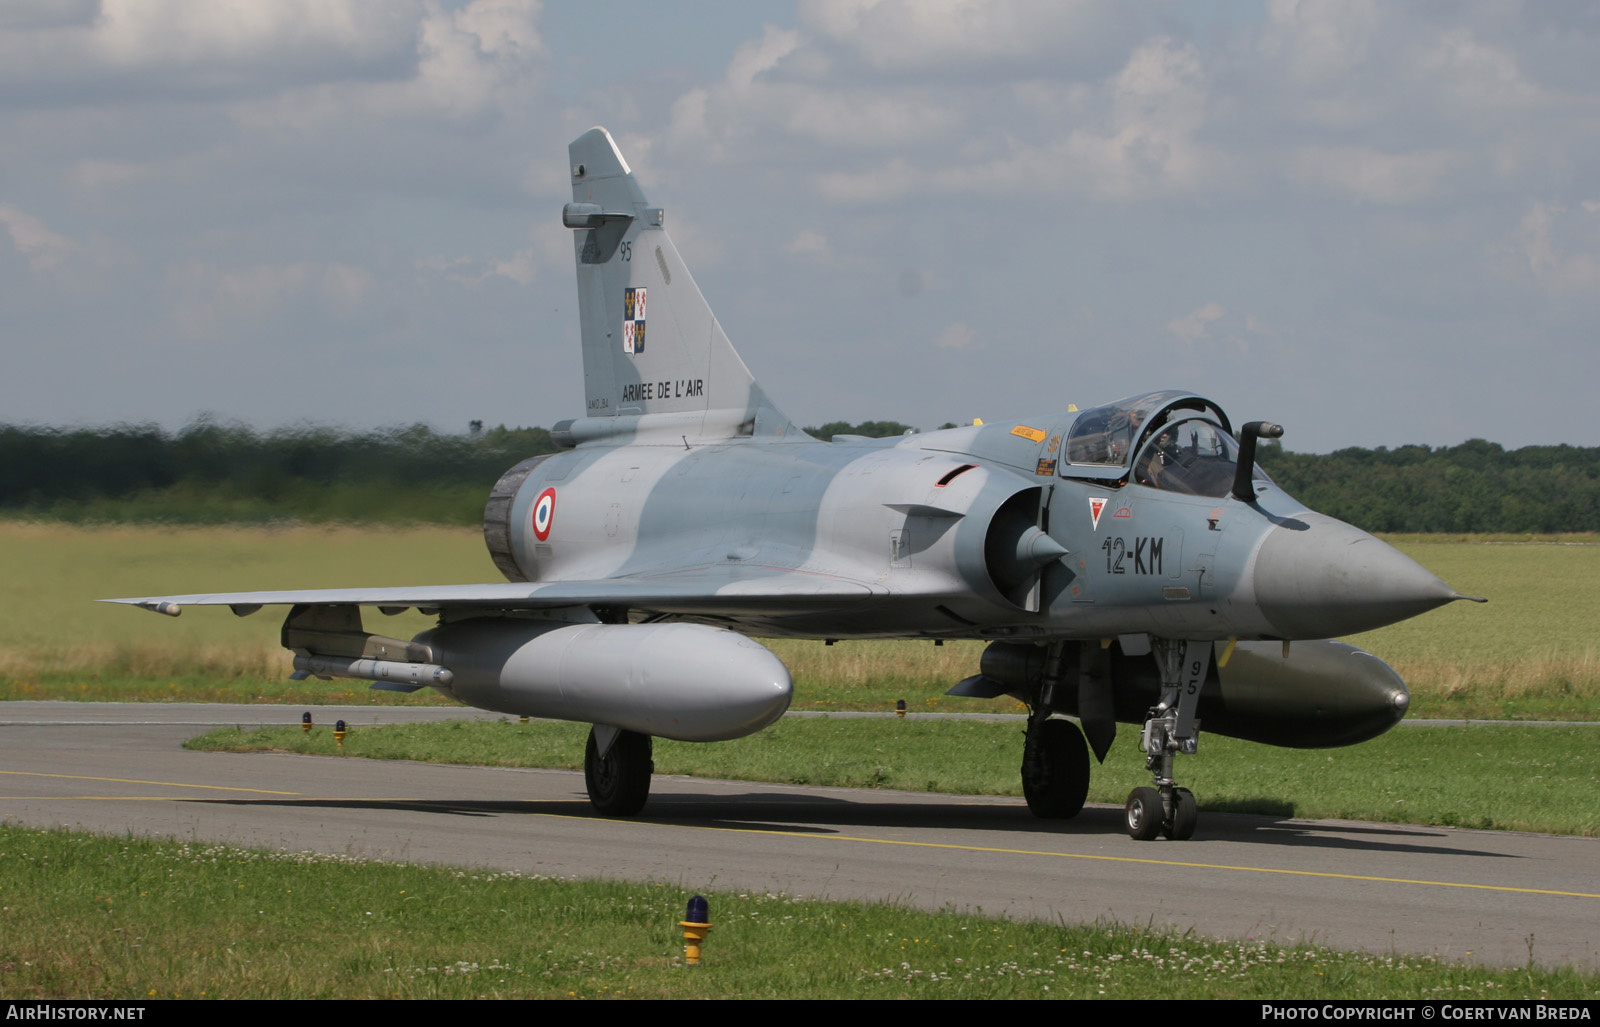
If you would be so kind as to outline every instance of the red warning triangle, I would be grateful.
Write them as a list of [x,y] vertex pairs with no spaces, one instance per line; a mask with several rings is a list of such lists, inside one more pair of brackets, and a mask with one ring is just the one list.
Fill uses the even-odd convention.
[[1107,503],[1106,497],[1089,497],[1089,502],[1091,513],[1093,529],[1097,531],[1099,521],[1101,514]]

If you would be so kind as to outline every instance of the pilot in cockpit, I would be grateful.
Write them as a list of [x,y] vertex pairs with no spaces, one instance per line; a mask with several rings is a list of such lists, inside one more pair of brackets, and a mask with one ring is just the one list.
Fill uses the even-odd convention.
[[1174,432],[1169,429],[1163,431],[1148,451],[1148,460],[1141,473],[1136,475],[1136,481],[1160,489],[1160,475],[1168,463],[1176,458],[1178,445]]

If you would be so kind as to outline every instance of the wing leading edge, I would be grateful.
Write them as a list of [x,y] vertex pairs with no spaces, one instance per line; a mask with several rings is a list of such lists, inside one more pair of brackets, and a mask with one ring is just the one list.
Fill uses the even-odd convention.
[[676,613],[779,613],[819,605],[864,601],[890,594],[883,586],[813,572],[743,566],[735,568],[704,568],[660,574],[594,580],[295,590],[254,592],[228,592],[120,598],[101,600],[176,615],[184,606],[229,606],[244,614],[267,605],[364,606],[387,608],[488,608],[504,610],[530,610],[599,605],[623,605],[637,609]]

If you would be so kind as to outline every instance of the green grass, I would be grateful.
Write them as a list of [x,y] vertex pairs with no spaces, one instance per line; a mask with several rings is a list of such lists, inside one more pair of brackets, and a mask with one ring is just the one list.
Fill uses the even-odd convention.
[[[277,645],[281,618],[271,610],[238,619],[223,609],[190,610],[176,619],[94,601],[101,598],[203,591],[489,581],[498,577],[478,534],[466,529],[349,527],[207,528],[96,527],[0,522],[0,598],[13,609],[0,640],[0,699],[42,699],[405,704],[450,704],[430,691],[411,696],[370,691],[362,681],[290,683],[290,656]],[[371,629],[409,637],[433,622],[411,612],[390,619],[373,614]]]
[[[700,883],[578,882],[505,872],[389,864],[343,856],[263,852],[191,843],[119,839],[0,826],[0,993],[11,999],[261,999],[660,998],[887,999],[1116,998],[1351,999],[1600,998],[1600,977],[1573,969],[1526,967],[1492,969],[1413,956],[1356,954],[1262,940],[1224,941],[1113,924],[1075,926],[998,921],[977,916],[702,888]],[[709,897],[713,925],[699,968],[684,967],[679,921],[691,889]]]
[[1454,541],[1427,542],[1396,541],[1395,546],[1464,594],[1488,597],[1488,604],[1457,602],[1408,621],[1352,637],[1348,640],[1390,660],[1456,662],[1468,667],[1511,663],[1572,654],[1573,650],[1594,649],[1592,614],[1594,606],[1589,584],[1600,572],[1600,544],[1574,545],[1550,544],[1513,545]]
[[[1198,795],[1202,810],[1600,836],[1600,804],[1573,799],[1600,791],[1600,728],[1477,725],[1471,727],[1399,728],[1363,745],[1331,750],[1293,750],[1204,735],[1200,753],[1180,760],[1181,781]],[[877,718],[789,718],[748,738],[708,745],[656,739],[654,753],[657,773],[821,786],[870,787],[980,795],[1020,795],[1021,723]],[[587,726],[552,722],[456,722],[359,728],[348,733],[342,755],[493,766],[580,768]],[[293,726],[255,730],[221,729],[185,744],[210,751],[279,750],[333,755],[340,752],[326,726],[307,734]],[[1121,804],[1133,787],[1149,783],[1132,731],[1124,726],[1105,764],[1093,772],[1089,801]]]
[[[280,619],[269,610],[248,618],[236,618],[224,609],[192,609],[175,619],[94,601],[101,598],[216,591],[487,582],[502,579],[486,554],[481,535],[468,529],[351,527],[213,528],[96,527],[0,522],[0,597],[12,611],[6,622],[4,644],[7,649],[41,648],[68,655],[77,647],[139,646],[174,656],[208,646],[276,647]],[[375,618],[386,633],[414,632],[432,624],[426,617]]]

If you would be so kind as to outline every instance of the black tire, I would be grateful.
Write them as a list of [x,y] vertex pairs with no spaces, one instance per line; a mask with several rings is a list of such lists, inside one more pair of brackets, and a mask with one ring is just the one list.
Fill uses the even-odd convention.
[[1136,840],[1153,840],[1161,833],[1165,817],[1164,808],[1159,791],[1151,786],[1135,788],[1130,794],[1124,807],[1129,836]]
[[1197,803],[1191,791],[1184,788],[1174,788],[1172,822],[1163,827],[1163,835],[1169,840],[1187,840],[1193,837],[1198,821]]
[[651,736],[622,730],[606,756],[601,758],[595,735],[591,728],[585,752],[585,781],[589,798],[596,811],[607,816],[629,817],[639,814],[647,801],[653,772],[652,741]]
[[1028,774],[1023,773],[1023,791],[1030,811],[1037,817],[1051,819],[1065,819],[1074,817],[1082,810],[1087,796],[1090,774],[1090,760],[1088,748],[1081,730],[1070,720],[1048,720],[1043,725],[1043,756],[1047,772],[1045,781],[1037,785],[1030,782]]

